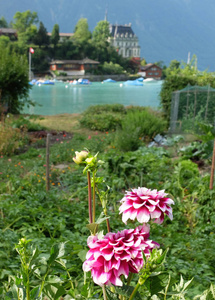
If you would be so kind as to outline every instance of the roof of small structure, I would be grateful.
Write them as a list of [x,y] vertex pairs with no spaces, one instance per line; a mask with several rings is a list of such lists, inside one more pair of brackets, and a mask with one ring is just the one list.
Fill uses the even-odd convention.
[[82,60],[54,60],[50,62],[51,65],[58,64],[99,64],[99,62],[97,61],[92,60],[88,58],[86,58]]
[[0,33],[11,34],[16,34],[17,32],[17,30],[12,28],[0,28]]
[[215,92],[215,89],[210,87],[210,85],[204,86],[199,86],[197,85],[191,86],[189,83],[186,87],[180,90],[174,92],[184,93],[182,92]]
[[148,63],[150,64],[146,64],[145,66],[140,66],[141,71],[144,71],[149,69],[153,66],[158,67],[156,68],[163,69],[161,68],[155,64],[151,63]]
[[[62,37],[71,37],[75,34],[73,33],[59,33],[59,36]],[[50,36],[53,34],[50,32],[48,32],[47,35]]]

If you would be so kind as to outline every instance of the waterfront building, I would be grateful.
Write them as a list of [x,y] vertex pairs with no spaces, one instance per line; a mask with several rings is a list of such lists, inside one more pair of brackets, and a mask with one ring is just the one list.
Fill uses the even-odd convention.
[[155,79],[160,80],[162,76],[162,68],[161,68],[155,64],[151,63],[148,64],[144,66],[140,66],[138,74],[139,74],[143,77],[146,78],[151,78]]
[[136,58],[140,58],[140,48],[138,38],[133,31],[131,27],[131,23],[127,24],[129,25],[112,25],[111,23],[109,27],[111,36],[109,39],[109,41],[113,47],[115,47],[120,55],[125,58],[133,57]]
[[97,69],[99,62],[97,61],[92,60],[88,58],[86,58],[82,60],[54,60],[50,62],[50,71],[55,71],[67,73],[67,75],[85,75],[87,71],[94,69]]

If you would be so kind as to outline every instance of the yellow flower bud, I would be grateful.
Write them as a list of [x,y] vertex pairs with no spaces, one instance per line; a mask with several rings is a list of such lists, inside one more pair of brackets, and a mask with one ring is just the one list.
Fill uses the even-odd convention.
[[85,159],[88,155],[88,152],[83,150],[83,151],[80,152],[76,151],[75,154],[76,155],[73,159],[74,162],[78,164],[81,164]]

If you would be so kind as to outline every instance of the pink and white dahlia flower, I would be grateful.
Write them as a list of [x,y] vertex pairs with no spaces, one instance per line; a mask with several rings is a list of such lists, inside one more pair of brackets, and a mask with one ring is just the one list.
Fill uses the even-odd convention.
[[163,190],[159,191],[155,190],[151,190],[144,187],[140,188],[139,188],[130,190],[132,191],[127,191],[123,199],[120,201],[122,204],[119,208],[120,213],[122,213],[122,220],[125,224],[128,219],[134,220],[137,219],[141,223],[147,223],[150,219],[154,219],[154,222],[160,224],[164,221],[164,214],[168,215],[171,220],[173,219],[171,204],[175,204],[173,200],[167,197],[167,195]]
[[129,272],[138,273],[143,265],[143,259],[142,252],[143,250],[147,258],[150,254],[150,251],[154,248],[160,245],[148,239],[149,235],[149,226],[144,224],[145,225],[140,226],[135,229],[126,229],[120,232],[107,234],[101,239],[96,236],[90,236],[87,242],[90,249],[86,256],[86,260],[83,265],[83,270],[86,272],[90,271],[94,282],[100,286],[112,284],[118,286],[122,286],[122,282],[119,276],[124,275],[127,279]]

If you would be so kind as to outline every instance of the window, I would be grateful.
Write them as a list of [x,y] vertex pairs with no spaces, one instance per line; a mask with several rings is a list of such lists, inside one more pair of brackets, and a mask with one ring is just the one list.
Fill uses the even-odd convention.
[[153,71],[156,71],[157,69],[158,68],[154,67],[150,69]]
[[159,73],[157,72],[155,72],[154,75],[159,75]]

